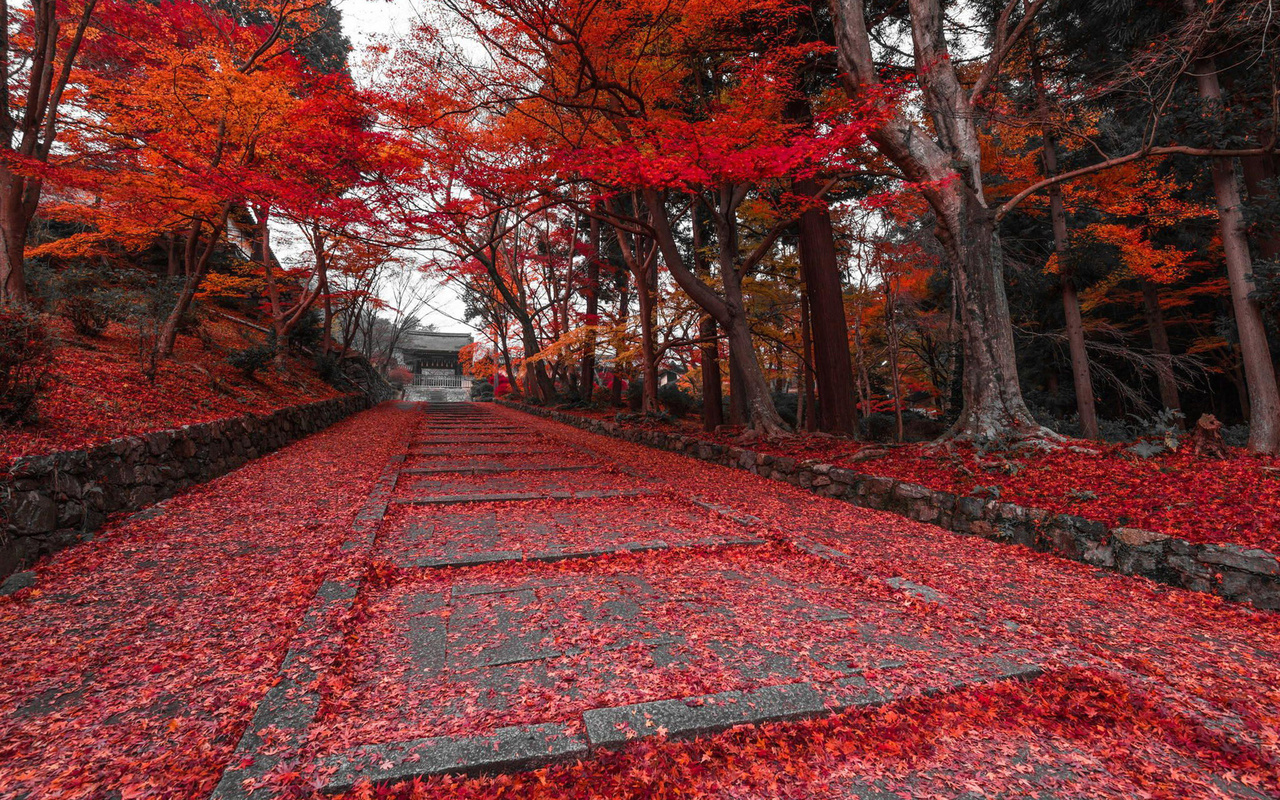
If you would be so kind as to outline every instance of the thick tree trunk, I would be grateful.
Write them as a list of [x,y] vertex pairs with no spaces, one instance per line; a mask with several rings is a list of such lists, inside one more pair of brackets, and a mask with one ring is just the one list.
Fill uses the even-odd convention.
[[[1280,453],[1280,394],[1260,306],[1252,296],[1255,286],[1252,274],[1252,260],[1244,228],[1240,194],[1236,180],[1233,158],[1214,158],[1212,165],[1212,176],[1219,217],[1221,235],[1251,414],[1248,447],[1255,452]],[[1202,59],[1197,63],[1196,78],[1201,98],[1214,106],[1220,106],[1222,99],[1216,65],[1212,59]],[[1189,6],[1194,9],[1194,2],[1187,0]]]
[[22,179],[0,166],[0,303],[25,304],[28,300],[24,271],[24,255],[29,221],[24,211],[22,199]]
[[[1003,266],[994,213],[984,202],[980,139],[975,123],[974,86],[967,90],[950,55],[945,35],[945,17],[941,0],[912,0],[909,4],[916,73],[933,127],[928,131],[901,112],[890,115],[868,134],[873,146],[910,179],[920,183],[922,194],[938,216],[938,235],[949,257],[961,307],[964,407],[948,435],[966,438],[987,439],[1049,433],[1035,423],[1023,400],[1016,370],[1011,322],[1003,279]],[[872,53],[862,0],[831,0],[839,60],[846,92],[854,99],[880,82],[880,74]]]
[[961,304],[960,312],[963,359],[963,406],[959,418],[949,431],[951,435],[984,440],[996,439],[1007,433],[1037,433],[1041,431],[1026,406],[1019,386],[1010,317],[1003,276],[1003,263],[999,240],[994,228],[994,213],[969,192],[963,191],[961,200],[963,215],[955,248],[964,260],[953,271]]
[[719,234],[721,258],[720,265],[725,294],[725,306],[728,316],[725,326],[731,357],[731,369],[738,369],[739,386],[731,400],[739,396],[740,408],[745,414],[747,423],[754,429],[769,436],[786,432],[786,425],[776,411],[767,381],[757,358],[746,312],[740,277],[737,268],[737,252],[736,233],[731,225],[721,225]]
[[1146,320],[1153,351],[1158,358],[1156,370],[1159,393],[1162,406],[1166,409],[1181,412],[1180,397],[1172,365],[1172,355],[1168,335],[1161,309],[1158,288],[1154,283],[1144,280],[1142,284],[1142,293]]
[[713,317],[705,313],[700,320],[699,337],[705,340],[701,347],[701,379],[703,403],[702,417],[704,430],[713,431],[723,423],[723,403],[719,362],[719,347],[717,338],[717,326]]
[[[718,328],[715,317],[709,313],[703,313],[699,323],[699,338],[703,340],[700,350],[701,359],[702,413],[703,428],[710,433],[724,423],[722,384],[719,354]],[[699,207],[696,202],[691,208],[691,220],[694,264],[696,277],[704,282],[710,279],[710,268],[704,253],[706,225],[705,220],[699,213]]]
[[[815,207],[806,211],[799,219],[799,259],[804,281],[809,323],[812,331],[813,371],[817,386],[818,406],[817,426],[823,431],[852,435],[858,431],[856,397],[843,296],[843,283],[836,256],[834,235],[828,210],[824,207]],[[810,196],[817,193],[817,184],[809,180],[796,182],[795,192]]]
[[[555,396],[554,384],[549,375],[543,361],[539,360],[526,365],[526,370],[532,372],[532,383],[527,378],[526,385],[535,390],[539,398],[546,402],[551,401]],[[527,359],[540,353],[540,347],[531,319],[520,319],[523,344]]]

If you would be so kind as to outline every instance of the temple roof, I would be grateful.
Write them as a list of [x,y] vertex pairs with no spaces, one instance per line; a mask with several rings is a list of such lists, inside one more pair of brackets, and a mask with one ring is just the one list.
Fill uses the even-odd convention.
[[472,343],[473,339],[471,333],[454,333],[418,330],[413,330],[403,334],[399,345],[400,349],[407,351],[449,352],[456,353],[465,345]]

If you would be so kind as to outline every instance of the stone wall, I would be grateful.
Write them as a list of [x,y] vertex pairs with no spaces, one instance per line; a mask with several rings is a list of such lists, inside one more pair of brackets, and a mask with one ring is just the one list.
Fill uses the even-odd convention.
[[1210,593],[1263,609],[1280,609],[1280,562],[1274,553],[1232,545],[1199,544],[1160,533],[1130,528],[1114,528],[1076,516],[956,494],[821,463],[765,454],[673,433],[646,430],[567,413],[499,400],[500,404],[594,432],[744,470],[864,507],[893,513],[958,532],[1021,545],[1129,575],[1137,575],[1190,590]]
[[370,406],[366,395],[350,395],[255,415],[248,415],[116,439],[94,447],[18,458],[0,478],[0,578],[44,554],[92,536],[112,512],[135,511],[232,470],[261,455],[266,454]]

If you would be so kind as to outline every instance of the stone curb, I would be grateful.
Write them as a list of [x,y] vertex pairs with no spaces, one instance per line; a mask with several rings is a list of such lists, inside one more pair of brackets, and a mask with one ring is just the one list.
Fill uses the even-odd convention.
[[375,784],[397,783],[438,774],[487,774],[527,770],[548,764],[579,760],[593,753],[623,748],[640,739],[660,735],[682,740],[713,734],[741,725],[756,725],[826,717],[854,708],[875,708],[913,697],[934,696],[971,686],[1011,680],[1032,680],[1044,674],[1039,666],[996,655],[975,662],[975,674],[964,680],[950,680],[893,694],[872,690],[859,675],[832,682],[802,682],[727,691],[703,696],[652,701],[622,706],[588,709],[580,714],[584,734],[573,734],[563,722],[500,728],[483,737],[443,736],[392,743],[363,746],[325,758],[320,765],[332,773],[320,791],[329,795],[349,791],[364,781]]
[[620,424],[497,399],[496,404],[599,434],[750,472],[866,508],[885,511],[956,532],[1024,546],[1127,575],[1139,576],[1188,590],[1213,594],[1228,600],[1266,610],[1280,610],[1280,555],[1230,544],[1200,544],[1161,533],[1124,527],[1114,528],[1081,517],[935,490],[887,477],[860,473],[846,468],[766,454],[683,435],[627,427]]

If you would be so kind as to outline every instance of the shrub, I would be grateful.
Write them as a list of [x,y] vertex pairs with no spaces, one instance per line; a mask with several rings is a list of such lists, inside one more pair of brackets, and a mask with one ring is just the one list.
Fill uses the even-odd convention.
[[[936,438],[945,432],[946,426],[943,421],[932,418],[913,410],[904,410],[903,415],[904,437],[905,442],[916,442],[929,441]],[[877,412],[863,417],[862,424],[865,437],[870,440],[881,442],[891,442],[896,440],[897,424],[895,415],[891,412]]]
[[70,321],[74,330],[81,335],[95,337],[100,335],[106,330],[111,318],[108,309],[91,296],[71,296],[63,300],[61,304],[61,311],[64,317]]
[[263,344],[249,347],[230,353],[226,360],[230,365],[240,370],[245,378],[253,378],[257,372],[272,362],[276,352],[275,347],[270,344]]
[[491,382],[485,381],[480,381],[471,384],[469,395],[472,400],[485,402],[494,400],[494,388]]
[[68,320],[77,333],[86,336],[99,336],[107,327],[114,315],[113,303],[118,301],[113,295],[118,293],[105,284],[110,276],[82,268],[69,268],[59,275],[55,284],[59,300],[57,305],[62,316]]
[[797,424],[798,416],[798,408],[799,396],[795,393],[784,393],[776,392],[772,394],[772,401],[779,415],[786,423],[794,428]]
[[409,369],[401,366],[397,366],[388,372],[388,381],[392,384],[398,387],[402,387],[412,383],[414,375]]
[[316,309],[310,309],[287,336],[288,347],[307,350],[314,350],[321,344],[323,337],[323,317],[320,311]]
[[626,388],[626,396],[629,410],[632,412],[637,412],[641,411],[643,407],[644,385],[644,377],[638,376],[629,382]]
[[334,354],[317,354],[314,360],[314,366],[319,377],[328,384],[336,386],[344,379],[339,360]]
[[698,406],[696,400],[675,383],[669,383],[659,387],[657,393],[660,404],[672,417],[681,418]]
[[53,357],[53,343],[38,315],[21,305],[0,305],[0,424],[11,425],[32,422],[36,419],[36,400],[46,384]]

